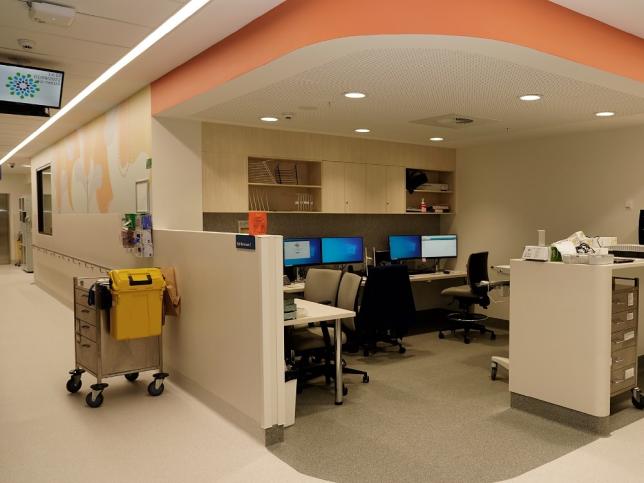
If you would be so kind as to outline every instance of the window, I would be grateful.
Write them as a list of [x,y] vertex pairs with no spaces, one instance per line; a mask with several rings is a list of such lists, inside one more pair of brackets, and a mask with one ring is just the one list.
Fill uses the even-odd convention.
[[53,232],[52,227],[52,174],[51,167],[50,165],[37,171],[37,186],[38,208],[38,232],[42,234],[52,235]]

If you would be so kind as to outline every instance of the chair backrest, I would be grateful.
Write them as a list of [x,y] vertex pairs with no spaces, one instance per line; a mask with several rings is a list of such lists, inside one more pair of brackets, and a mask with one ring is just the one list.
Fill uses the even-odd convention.
[[407,265],[389,265],[370,268],[365,286],[357,322],[359,331],[367,336],[385,330],[392,330],[398,338],[405,335],[410,324],[414,322],[416,313]]
[[305,282],[304,299],[314,302],[335,305],[337,298],[338,290],[342,274],[341,270],[321,269],[312,268],[308,270]]
[[[342,277],[340,282],[336,306],[343,309],[355,311],[357,306],[358,293],[361,285],[362,277],[354,273],[346,272]],[[354,318],[347,318],[342,320],[342,324],[351,331],[355,331],[355,325]]]
[[487,267],[488,265],[488,252],[470,253],[467,264],[467,272],[468,284],[473,294],[484,296],[482,295],[487,295],[487,289],[479,286],[480,282],[485,280],[489,280]]

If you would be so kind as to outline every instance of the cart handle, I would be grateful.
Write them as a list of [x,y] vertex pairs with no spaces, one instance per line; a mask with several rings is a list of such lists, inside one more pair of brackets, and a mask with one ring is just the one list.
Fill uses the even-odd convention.
[[146,280],[142,280],[136,281],[134,280],[132,275],[128,275],[129,282],[130,286],[149,285],[153,284],[152,283],[152,278],[150,274],[146,274]]

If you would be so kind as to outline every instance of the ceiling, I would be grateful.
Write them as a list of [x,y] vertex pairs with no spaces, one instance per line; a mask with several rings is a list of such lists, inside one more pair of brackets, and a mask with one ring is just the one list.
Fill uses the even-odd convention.
[[549,0],[567,8],[634,35],[644,38],[644,0]]
[[[30,65],[65,70],[64,104],[188,1],[182,0],[67,0],[66,4],[75,6],[80,13],[69,29],[32,23],[23,2],[16,0],[0,0],[0,8],[4,15],[0,19],[0,59],[7,59],[17,54],[31,61]],[[273,8],[285,0],[211,0],[189,18],[150,47],[111,78],[14,156],[10,162],[25,163],[32,156],[119,103],[150,83]],[[42,123],[45,119],[22,116],[0,116],[0,157],[14,147]],[[14,39],[7,49],[3,38],[6,23],[21,39],[26,36],[38,42],[35,51],[27,54],[20,50]],[[83,20],[90,23],[83,27]]]
[[[615,89],[589,81],[590,75],[574,77],[474,51],[470,48],[436,47],[438,42],[417,38],[396,47],[393,40],[364,43],[361,48],[349,53],[346,47],[352,39],[343,40],[345,48],[329,47],[334,54],[313,67],[294,73],[289,69],[297,60],[263,68],[254,76],[230,82],[227,90],[234,92],[235,83],[243,87],[244,94],[214,97],[189,116],[206,121],[377,139],[418,144],[430,144],[429,137],[445,137],[440,146],[459,147],[525,137],[589,129],[598,129],[644,124],[644,86],[630,84],[628,89]],[[446,127],[426,119],[444,116],[460,116],[475,119],[473,123],[465,127],[455,125]],[[355,90],[367,93],[367,99],[351,100],[343,97],[342,93]],[[544,95],[542,100],[530,103],[519,101],[518,96],[533,93]],[[611,119],[598,119],[593,113],[609,110],[619,114]],[[276,116],[281,118],[279,122],[270,124],[259,121],[260,116]],[[359,135],[353,132],[357,128],[369,128],[371,133]],[[260,77],[273,79],[267,86],[259,83]],[[294,113],[292,120],[285,119],[283,113]],[[307,55],[307,49],[301,49],[299,60]],[[569,69],[572,74],[580,66],[573,64]],[[527,54],[517,58],[529,61]],[[315,58],[312,49],[307,57]]]
[[[0,0],[0,60],[18,64],[64,71],[65,75],[62,105],[67,102],[182,6],[188,0],[137,0],[137,8],[133,8],[130,0],[64,0],[64,5],[76,7],[77,14],[70,28],[33,22],[30,18],[27,3],[19,0]],[[0,114],[0,158],[44,122],[46,118]],[[33,50],[23,50],[18,43],[18,39],[31,39],[35,44]],[[16,158],[13,162],[25,162]],[[52,114],[58,111],[51,109]]]

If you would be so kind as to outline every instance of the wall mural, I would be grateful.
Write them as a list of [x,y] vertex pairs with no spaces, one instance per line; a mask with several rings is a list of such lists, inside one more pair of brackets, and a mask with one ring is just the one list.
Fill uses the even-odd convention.
[[122,213],[135,211],[135,182],[149,177],[146,162],[151,152],[150,99],[149,88],[146,88],[103,115],[97,118],[65,138],[37,157],[46,156],[52,161],[55,190],[55,212],[60,213]]

